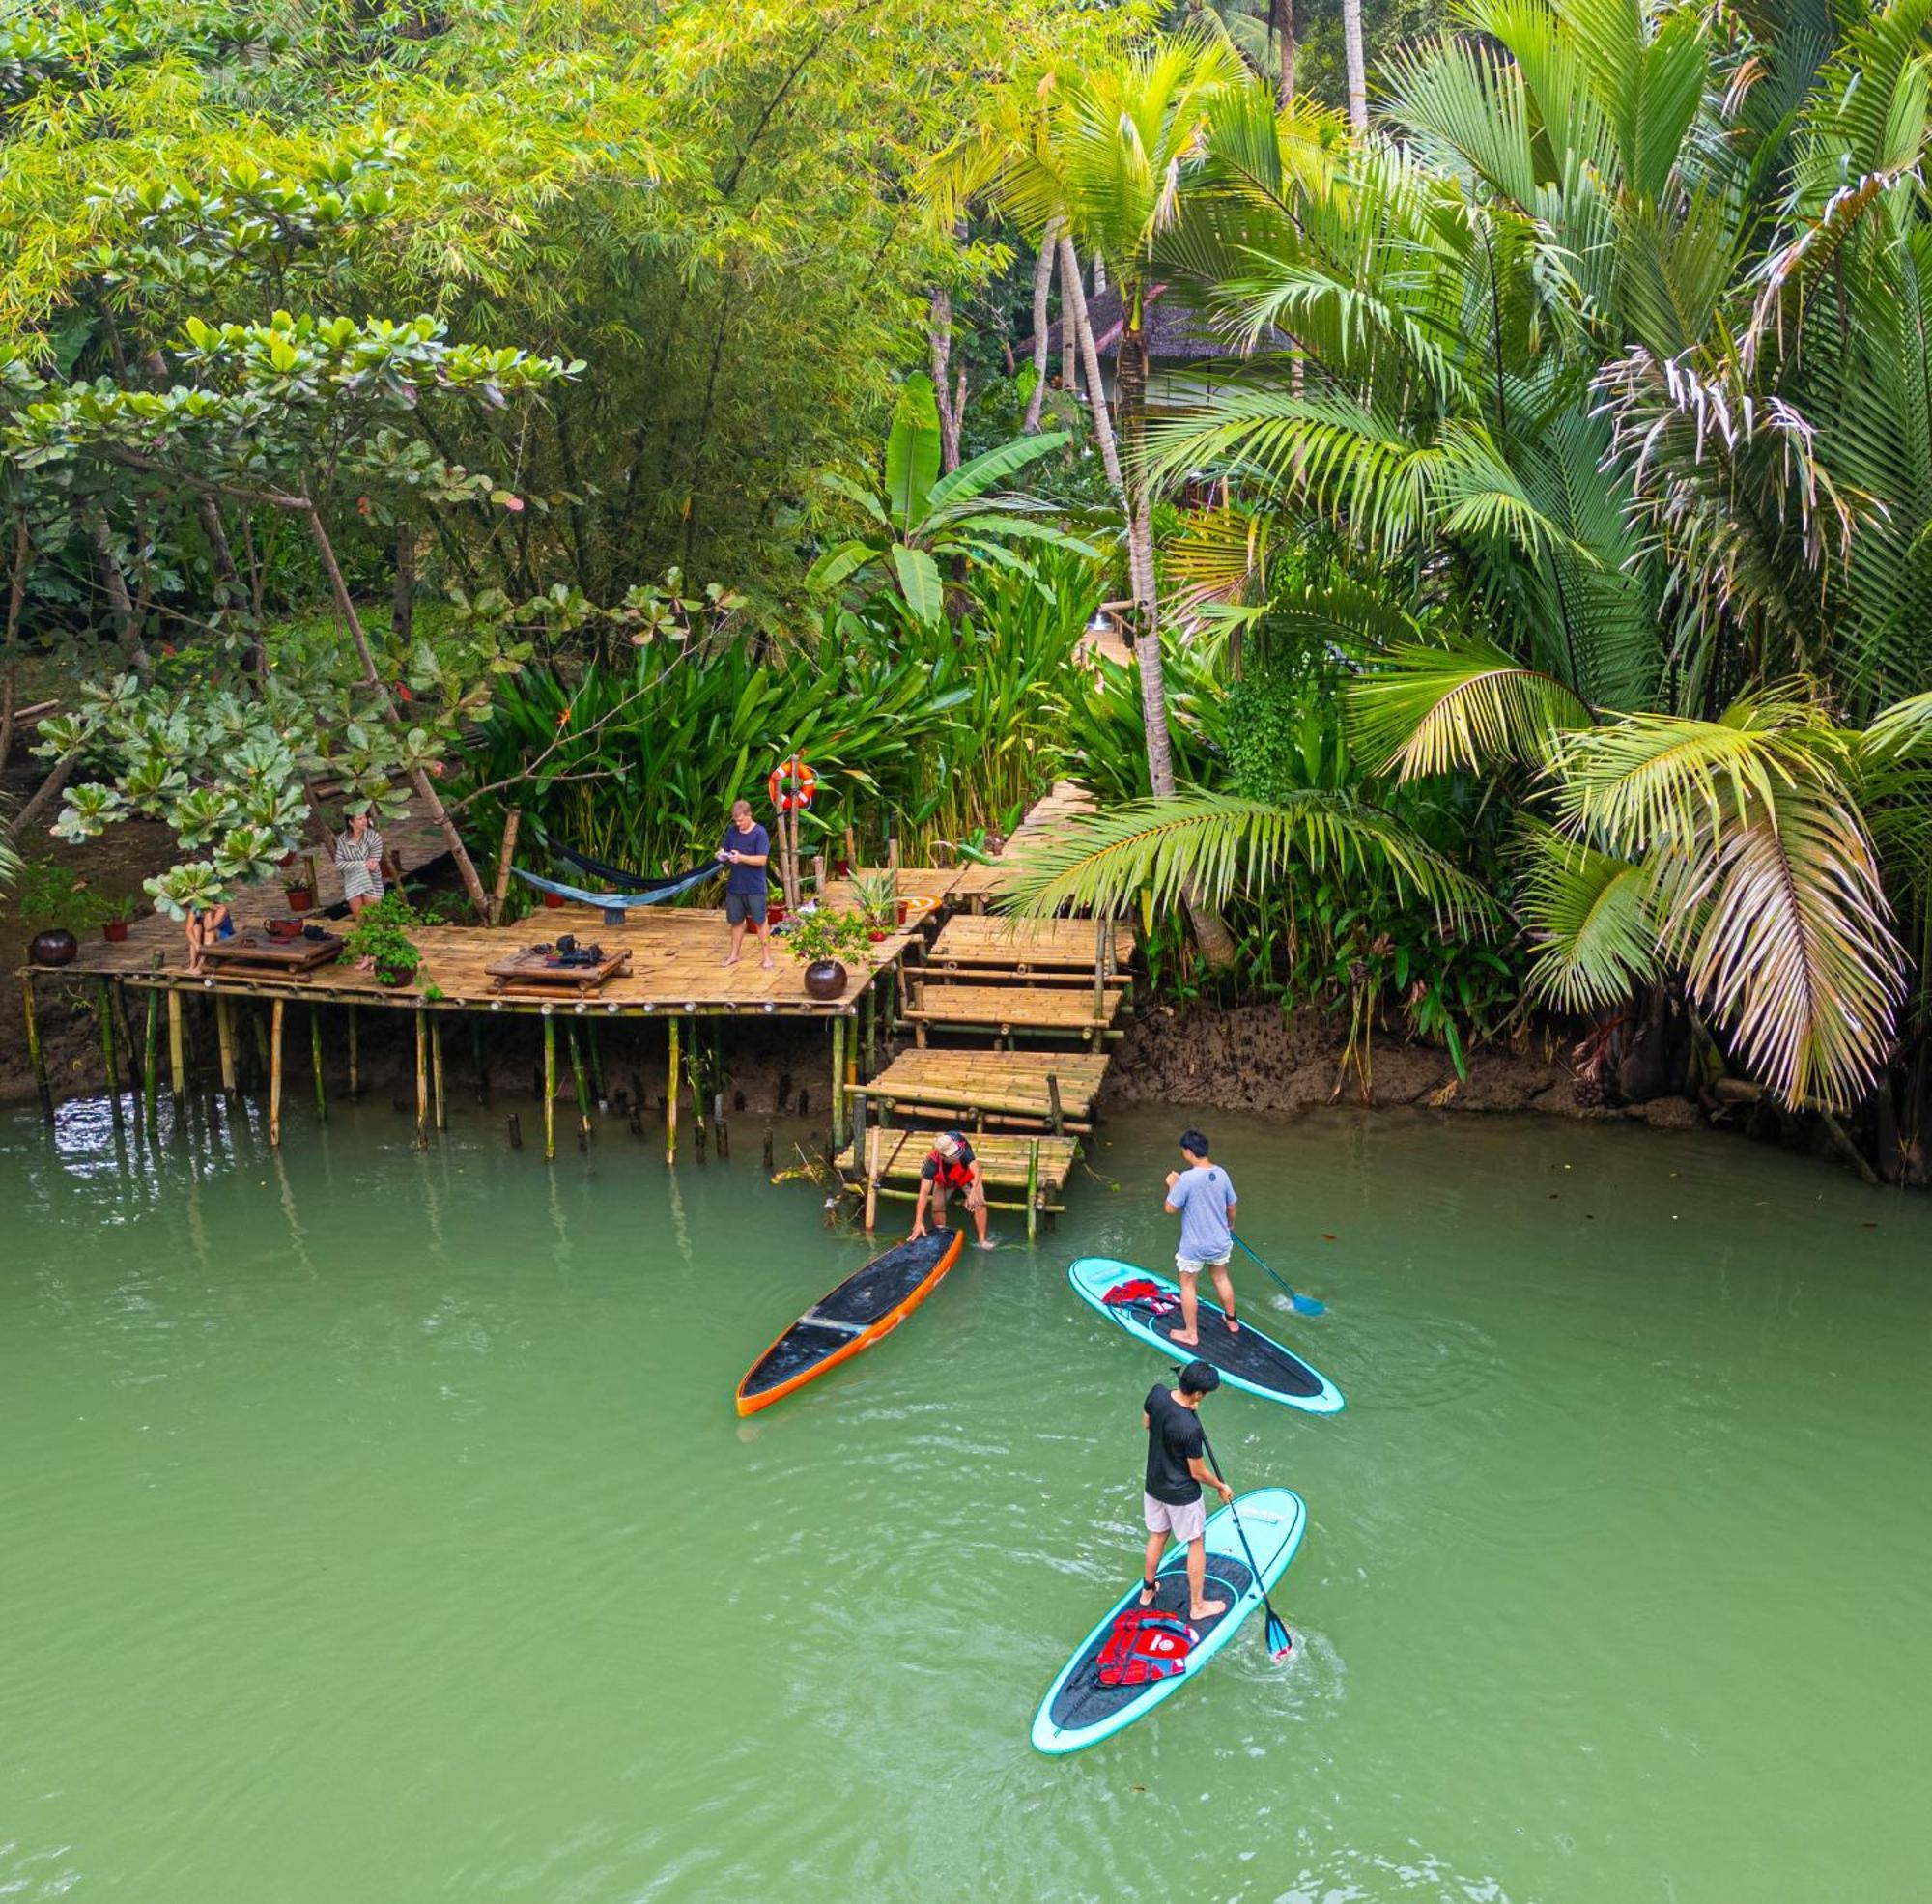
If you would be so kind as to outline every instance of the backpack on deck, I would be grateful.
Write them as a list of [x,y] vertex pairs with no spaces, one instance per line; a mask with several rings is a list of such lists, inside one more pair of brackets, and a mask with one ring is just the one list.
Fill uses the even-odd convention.
[[1182,1674],[1196,1636],[1192,1628],[1179,1615],[1151,1608],[1132,1608],[1119,1614],[1094,1662],[1097,1684],[1108,1688],[1136,1687]]

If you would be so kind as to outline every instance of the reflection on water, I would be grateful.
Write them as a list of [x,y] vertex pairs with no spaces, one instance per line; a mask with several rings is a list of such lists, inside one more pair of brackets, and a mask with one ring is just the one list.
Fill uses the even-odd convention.
[[1285,1670],[1245,1635],[1153,1719],[1082,1758],[1047,1763],[1025,1745],[1037,1693],[1137,1560],[1140,1399],[1161,1366],[1070,1298],[1064,1263],[1086,1252],[1160,1265],[1173,1250],[1158,1193],[1175,1134],[1156,1119],[1107,1125],[1058,1236],[965,1261],[890,1342],[750,1424],[731,1411],[734,1381],[775,1331],[864,1258],[804,1186],[768,1186],[753,1156],[666,1174],[658,1142],[606,1119],[588,1153],[509,1150],[494,1119],[455,1104],[447,1143],[417,1152],[412,1116],[344,1104],[272,1151],[258,1108],[197,1101],[177,1130],[164,1101],[156,1132],[85,1102],[0,1125],[0,1897],[188,1900],[915,1898],[1355,1900],[1800,1900],[1917,1896],[1932,1846],[1919,1793],[1932,1551],[1922,1502],[1932,1211],[1766,1151],[1612,1127],[1355,1117],[1210,1126],[1254,1244],[1330,1314],[1269,1319],[1349,1394],[1345,1414],[1319,1422],[1231,1394],[1209,1402],[1215,1443],[1237,1485],[1292,1484],[1311,1504],[1311,1534],[1278,1599],[1300,1642]]

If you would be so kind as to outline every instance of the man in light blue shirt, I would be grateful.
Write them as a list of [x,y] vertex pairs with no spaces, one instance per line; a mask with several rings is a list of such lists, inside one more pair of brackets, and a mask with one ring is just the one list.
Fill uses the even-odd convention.
[[1176,1265],[1181,1292],[1182,1326],[1169,1338],[1178,1345],[1198,1345],[1198,1277],[1205,1266],[1210,1273],[1231,1334],[1239,1332],[1229,1265],[1232,1250],[1236,1191],[1226,1173],[1210,1161],[1207,1137],[1197,1129],[1188,1129],[1179,1140],[1187,1169],[1167,1174],[1166,1212],[1182,1217]]

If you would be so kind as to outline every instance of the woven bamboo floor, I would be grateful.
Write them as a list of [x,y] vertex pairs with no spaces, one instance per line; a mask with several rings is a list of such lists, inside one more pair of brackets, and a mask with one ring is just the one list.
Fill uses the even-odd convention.
[[1105,1054],[1089,1052],[915,1049],[901,1053],[868,1083],[847,1086],[849,1096],[864,1095],[883,1123],[904,1118],[972,1129],[983,1129],[989,1124],[1045,1131],[1052,1126],[1057,1107],[1061,1132],[1085,1133],[1093,1128],[1093,1107],[1109,1065]]
[[[1017,976],[1053,973],[1091,976],[1095,959],[1097,936],[1094,923],[1080,920],[1030,920],[963,915],[948,919],[926,957],[929,969],[951,971],[965,968],[986,968]],[[1122,967],[1132,957],[1132,930],[1117,924],[1110,936],[1113,965]]]

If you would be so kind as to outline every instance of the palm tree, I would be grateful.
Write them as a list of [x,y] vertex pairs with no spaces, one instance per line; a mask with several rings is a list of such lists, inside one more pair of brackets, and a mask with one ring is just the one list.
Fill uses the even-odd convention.
[[[1471,27],[1392,62],[1387,115],[1401,141],[1340,137],[1303,110],[1282,116],[1255,90],[1218,95],[1179,219],[1157,235],[1156,257],[1236,339],[1290,332],[1297,360],[1153,431],[1149,474],[1215,466],[1257,503],[1327,520],[1367,568],[1410,577],[1417,618],[1393,632],[1338,591],[1321,636],[1355,656],[1354,716],[1377,758],[1401,779],[1467,771],[1494,778],[1528,812],[1520,912],[1539,938],[1538,989],[1566,1005],[1600,1003],[1670,970],[1735,1037],[1737,1051],[1788,1100],[1833,1109],[1858,1102],[1884,1066],[1914,950],[1932,952],[1924,688],[1932,661],[1932,253],[1920,57],[1932,0],[1896,0],[1835,38],[1824,7],[1552,9],[1478,0]],[[1086,876],[1094,889],[1125,891],[1167,820],[1178,827],[1164,877],[1241,866],[1251,821],[1154,805]]]
[[942,435],[934,385],[923,374],[905,379],[884,449],[881,489],[833,471],[821,475],[825,487],[864,511],[871,524],[865,533],[845,539],[820,554],[807,577],[809,584],[830,590],[876,570],[879,585],[895,585],[915,620],[936,624],[945,612],[946,593],[939,564],[950,561],[1015,562],[1010,546],[1033,541],[1096,557],[1098,553],[1049,519],[1059,512],[1022,497],[991,493],[995,485],[1066,444],[1064,431],[1031,435],[999,445],[940,474]]

